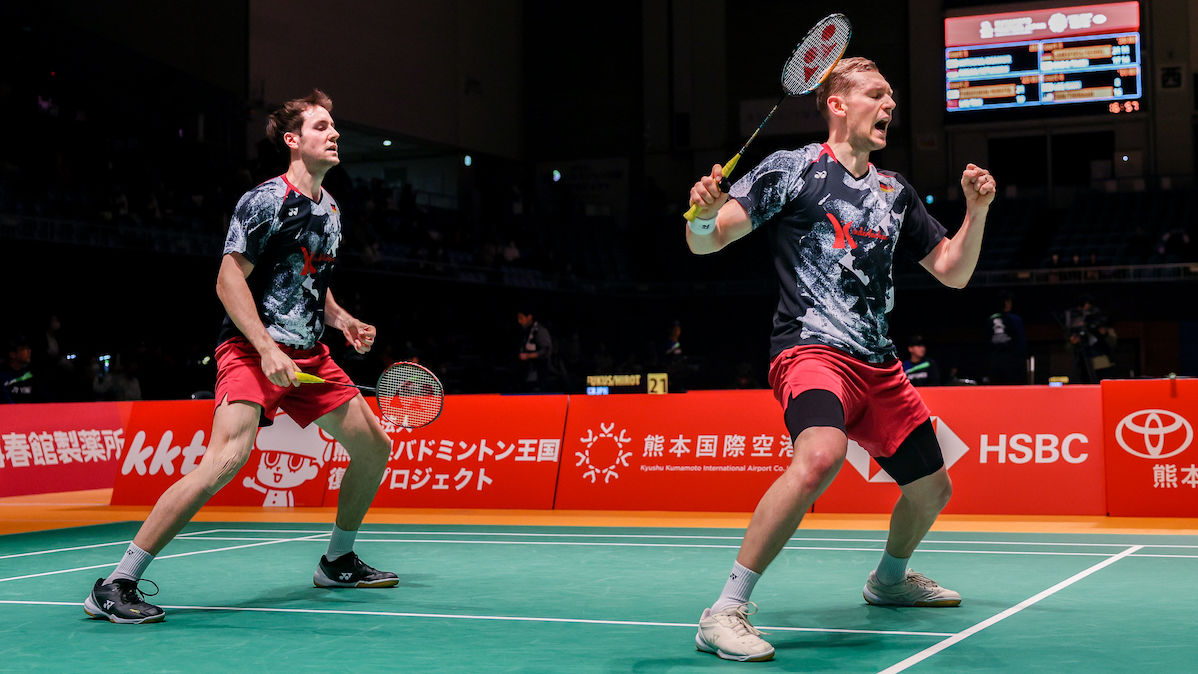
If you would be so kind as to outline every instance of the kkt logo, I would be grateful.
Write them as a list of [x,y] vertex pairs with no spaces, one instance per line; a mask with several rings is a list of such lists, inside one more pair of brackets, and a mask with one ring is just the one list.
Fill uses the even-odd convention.
[[[846,461],[869,483],[895,483],[894,479],[874,463],[866,450],[857,443],[849,440]],[[969,447],[964,443],[954,431],[937,416],[931,417],[937,440],[941,448],[945,463],[945,468],[950,468],[969,451]]]
[[1135,456],[1148,459],[1163,459],[1179,454],[1189,447],[1193,440],[1194,431],[1189,421],[1184,417],[1172,411],[1161,409],[1146,409],[1130,413],[1119,421],[1115,430],[1115,439],[1124,450]]

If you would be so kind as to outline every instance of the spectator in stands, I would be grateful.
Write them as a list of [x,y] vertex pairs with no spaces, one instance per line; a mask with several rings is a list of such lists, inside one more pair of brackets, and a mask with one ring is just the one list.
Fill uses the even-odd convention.
[[1094,305],[1092,296],[1084,295],[1079,298],[1077,306],[1065,313],[1065,323],[1067,331],[1066,347],[1074,356],[1074,365],[1073,380],[1078,383],[1096,383],[1115,374],[1114,352],[1117,341],[1117,335],[1106,314]]
[[513,264],[520,259],[521,255],[514,239],[511,239],[503,249],[502,252],[503,259],[509,264]]
[[1189,233],[1183,227],[1174,227],[1162,235],[1157,250],[1163,262],[1168,263],[1188,262],[1194,260],[1194,250]]
[[992,384],[1019,384],[1026,383],[1026,339],[1022,319],[1013,312],[1013,296],[1009,293],[1004,293],[1000,298],[1000,310],[990,315],[989,323],[989,367],[988,382]]
[[674,320],[668,330],[667,335],[662,352],[662,361],[668,366],[674,362],[684,358],[680,337],[682,330],[680,321]]
[[518,354],[518,359],[524,363],[524,367],[520,370],[521,376],[519,387],[523,392],[539,392],[549,390],[551,375],[551,361],[554,354],[553,341],[549,332],[536,318],[533,311],[517,311],[517,322],[524,332],[524,338]]
[[17,336],[10,341],[8,352],[8,358],[5,364],[0,370],[0,403],[23,403],[34,402],[38,400],[38,382],[31,367],[32,351],[28,340],[22,336]]
[[915,335],[910,338],[907,347],[909,358],[902,360],[902,367],[908,378],[914,386],[937,386],[941,384],[941,374],[937,363],[927,356],[927,346],[921,335]]

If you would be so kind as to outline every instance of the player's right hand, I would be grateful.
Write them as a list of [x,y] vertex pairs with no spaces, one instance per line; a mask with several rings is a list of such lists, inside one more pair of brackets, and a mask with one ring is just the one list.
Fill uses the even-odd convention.
[[275,345],[260,353],[262,371],[271,382],[278,386],[300,386],[295,374],[299,369],[292,360]]
[[696,217],[702,219],[709,219],[714,218],[723,204],[727,202],[729,195],[721,191],[719,185],[723,177],[721,165],[715,164],[712,168],[711,174],[700,179],[692,188],[690,194],[690,204],[699,206]]

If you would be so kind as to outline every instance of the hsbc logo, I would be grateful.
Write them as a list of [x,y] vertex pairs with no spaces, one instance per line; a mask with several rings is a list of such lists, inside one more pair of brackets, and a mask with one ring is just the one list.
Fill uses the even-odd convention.
[[[850,440],[848,444],[848,452],[845,461],[869,483],[895,483],[894,479],[872,462],[869,453],[856,442]],[[945,469],[950,468],[969,451],[968,447],[952,429],[937,416],[931,417],[936,438],[941,448],[945,463]]]
[[1135,456],[1148,459],[1162,459],[1174,456],[1186,450],[1192,442],[1194,433],[1192,425],[1186,418],[1172,411],[1161,409],[1144,409],[1129,414],[1119,421],[1115,430],[1115,439],[1121,448]]
[[1000,464],[1010,463],[1015,464],[1035,463],[1039,464],[1056,463],[1062,460],[1070,464],[1080,464],[1088,460],[1089,454],[1083,451],[1082,446],[1089,444],[1089,438],[1083,433],[1069,433],[1063,437],[1050,433],[1017,433],[1012,435],[1000,434],[992,441],[988,434],[983,434],[980,439],[979,462],[984,464],[993,459]]

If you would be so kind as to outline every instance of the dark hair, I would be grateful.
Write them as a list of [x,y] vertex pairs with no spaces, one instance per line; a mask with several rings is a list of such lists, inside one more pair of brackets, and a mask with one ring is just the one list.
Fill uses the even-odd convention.
[[314,106],[322,107],[331,113],[333,108],[333,104],[330,98],[320,89],[315,89],[307,96],[289,100],[269,115],[266,128],[267,137],[272,141],[280,146],[284,145],[283,134],[300,132],[303,124],[302,116],[305,111]]

